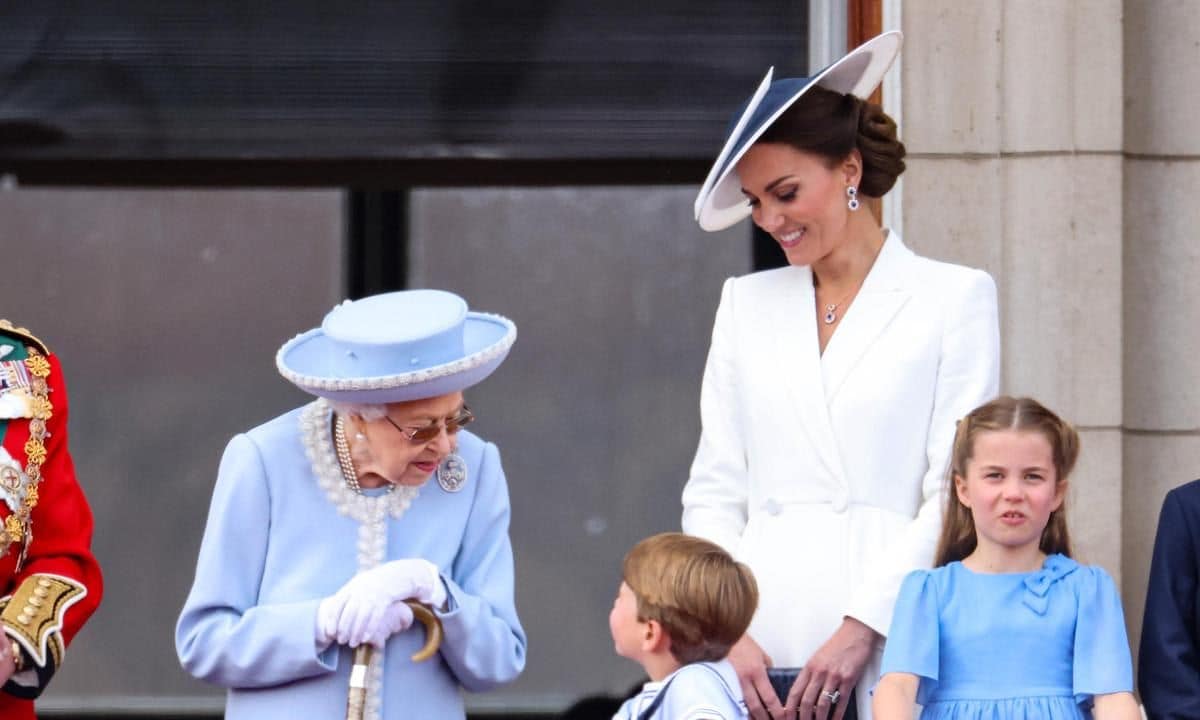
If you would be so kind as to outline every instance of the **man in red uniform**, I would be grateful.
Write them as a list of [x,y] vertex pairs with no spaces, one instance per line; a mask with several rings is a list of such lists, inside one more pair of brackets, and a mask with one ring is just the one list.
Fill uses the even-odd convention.
[[102,592],[101,572],[90,550],[92,527],[91,511],[75,477],[67,442],[67,396],[59,363],[41,342],[24,329],[0,319],[0,630],[0,719],[13,720],[34,719],[33,699],[40,695],[63,660],[67,644],[99,604]]

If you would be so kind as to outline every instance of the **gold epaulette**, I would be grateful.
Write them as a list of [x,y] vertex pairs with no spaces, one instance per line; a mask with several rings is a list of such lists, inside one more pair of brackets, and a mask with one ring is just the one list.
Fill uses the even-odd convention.
[[37,347],[44,355],[50,352],[46,344],[36,337],[27,329],[23,327],[17,327],[11,322],[5,319],[0,319],[0,332],[15,336],[27,343]]

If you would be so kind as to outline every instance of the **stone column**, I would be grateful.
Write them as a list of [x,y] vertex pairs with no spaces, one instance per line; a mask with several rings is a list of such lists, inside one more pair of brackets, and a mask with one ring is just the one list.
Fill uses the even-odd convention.
[[1125,1],[1125,75],[1123,311],[1124,323],[1124,500],[1125,518],[1123,552],[1125,606],[1135,648],[1138,643],[1153,539],[1163,496],[1171,488],[1200,477],[1200,204],[1195,195],[1200,186],[1200,95],[1200,5],[1190,0]]
[[902,3],[902,28],[906,35],[902,71],[902,135],[910,154],[902,200],[905,240],[921,254],[987,269],[996,280],[1000,297],[1003,363],[1002,392],[1035,397],[1076,425],[1082,434],[1083,454],[1068,500],[1077,558],[1104,566],[1120,581],[1122,508],[1122,235],[1121,0],[1012,0],[1001,3],[952,0],[911,0]]

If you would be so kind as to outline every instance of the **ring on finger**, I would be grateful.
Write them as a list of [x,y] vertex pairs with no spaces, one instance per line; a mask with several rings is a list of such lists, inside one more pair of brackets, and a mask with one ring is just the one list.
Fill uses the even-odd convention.
[[836,705],[839,700],[841,696],[840,690],[836,689],[831,691],[827,690],[821,692],[822,697],[828,698],[831,705]]

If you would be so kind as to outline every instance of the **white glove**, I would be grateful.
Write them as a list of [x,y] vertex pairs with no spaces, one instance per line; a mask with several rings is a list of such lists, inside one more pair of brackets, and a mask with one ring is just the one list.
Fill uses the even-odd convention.
[[414,618],[411,608],[401,600],[385,604],[376,599],[360,596],[349,598],[339,619],[338,628],[338,642],[354,648],[364,643],[382,649],[391,636],[406,629],[412,625]]
[[338,592],[352,595],[369,594],[396,600],[412,599],[439,608],[446,603],[446,592],[437,567],[429,561],[417,558],[390,561],[356,575]]
[[436,566],[424,559],[404,559],[388,562],[363,572],[352,578],[334,595],[323,600],[319,606],[316,627],[316,642],[327,646],[332,640],[352,647],[366,642],[381,648],[390,635],[408,628],[413,620],[411,610],[400,601],[411,598],[440,608],[446,601],[446,591]]
[[318,607],[315,632],[315,640],[318,652],[323,651],[336,640],[338,619],[345,604],[346,596],[339,593],[323,598]]

